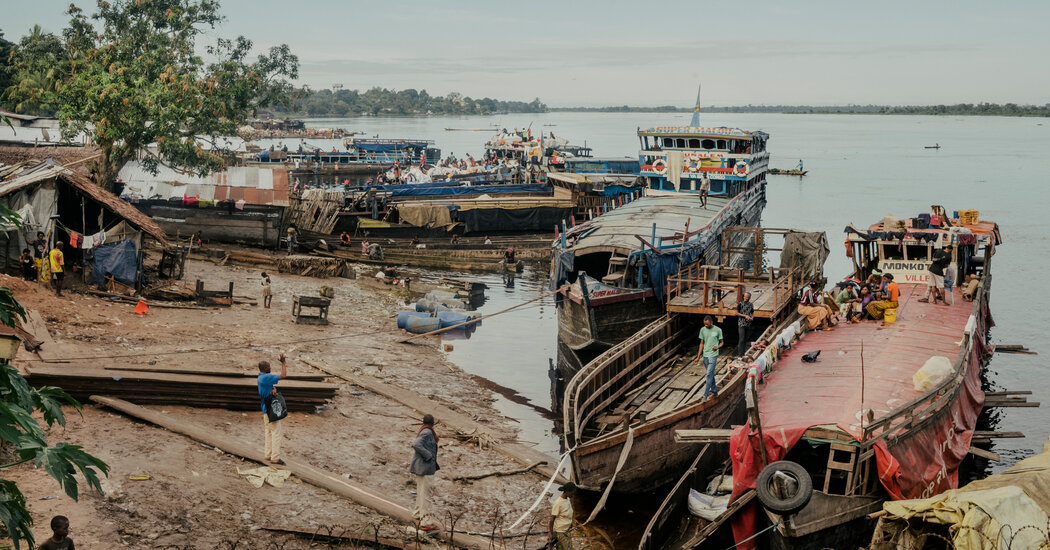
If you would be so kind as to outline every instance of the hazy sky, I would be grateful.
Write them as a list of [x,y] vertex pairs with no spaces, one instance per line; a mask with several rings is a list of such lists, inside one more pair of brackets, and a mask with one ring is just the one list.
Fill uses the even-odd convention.
[[[247,36],[260,48],[287,42],[301,59],[301,82],[318,89],[338,83],[348,88],[388,87],[425,89],[440,96],[454,90],[469,96],[529,100],[537,96],[550,105],[690,105],[698,82],[703,81],[705,105],[778,104],[916,104],[998,102],[1050,104],[1050,1],[825,1],[618,1],[589,2],[533,0],[529,2],[473,1],[223,0],[226,21],[212,36]],[[34,22],[53,32],[65,26],[67,0],[0,0],[0,26],[9,40],[17,40]],[[93,8],[94,0],[80,1],[79,6]]]

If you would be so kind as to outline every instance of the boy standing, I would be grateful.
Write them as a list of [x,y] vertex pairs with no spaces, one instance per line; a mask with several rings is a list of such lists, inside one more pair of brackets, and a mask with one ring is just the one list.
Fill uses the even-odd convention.
[[50,525],[53,532],[52,536],[39,546],[39,550],[75,550],[75,546],[73,540],[68,536],[69,528],[69,520],[64,516],[59,515],[52,518]]

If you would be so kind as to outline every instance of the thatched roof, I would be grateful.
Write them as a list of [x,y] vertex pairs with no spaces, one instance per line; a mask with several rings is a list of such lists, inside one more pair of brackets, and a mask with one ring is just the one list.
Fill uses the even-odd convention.
[[27,161],[13,165],[0,165],[0,197],[34,185],[53,179],[61,180],[89,197],[117,216],[123,219],[136,228],[150,235],[163,244],[167,244],[165,232],[151,218],[120,198],[96,185],[85,176],[50,159],[44,161]]

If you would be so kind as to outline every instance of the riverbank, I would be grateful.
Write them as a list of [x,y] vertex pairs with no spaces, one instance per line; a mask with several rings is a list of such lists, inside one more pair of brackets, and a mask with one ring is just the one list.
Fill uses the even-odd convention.
[[[332,365],[357,376],[411,390],[482,425],[498,441],[513,441],[517,431],[493,408],[494,395],[446,359],[433,340],[418,344],[397,343],[406,336],[395,328],[393,316],[403,305],[395,293],[379,292],[349,279],[318,279],[273,273],[273,308],[243,304],[207,310],[151,308],[146,316],[135,315],[131,306],[72,292],[60,299],[39,285],[4,276],[2,281],[28,309],[37,310],[45,320],[57,354],[69,360],[68,367],[201,368],[251,373],[260,359],[275,362],[280,351],[289,354],[289,374],[326,374],[307,363]],[[38,541],[48,536],[47,523],[54,514],[70,516],[75,539],[86,547],[107,547],[119,542],[132,549],[184,544],[204,548],[235,542],[261,547],[272,541],[289,542],[291,535],[267,531],[267,527],[310,532],[326,529],[369,536],[377,527],[382,538],[405,539],[404,526],[358,504],[293,478],[280,487],[253,488],[238,471],[259,466],[159,428],[88,403],[80,416],[69,411],[67,428],[52,430],[50,440],[82,445],[112,467],[103,496],[83,491],[79,502],[70,501],[45,473],[25,464],[5,471],[6,478],[16,481],[28,496]],[[313,466],[364,485],[410,510],[415,499],[408,468],[420,414],[406,405],[333,377],[328,380],[341,384],[334,400],[314,414],[294,413],[284,420],[284,453],[307,459]],[[434,508],[446,523],[455,518],[457,531],[491,532],[495,522],[518,519],[535,498],[543,480],[536,474],[490,477],[467,483],[451,481],[453,477],[519,469],[523,466],[492,450],[492,441],[457,432],[438,416],[441,468],[434,487]],[[174,406],[150,406],[178,423],[195,424],[236,439],[262,444],[261,414]],[[259,269],[188,260],[185,281],[204,280],[211,289],[233,282],[235,295],[261,296]],[[293,294],[315,295],[322,284],[335,290],[328,326],[295,325],[290,313]],[[16,365],[32,370],[35,357],[21,350]],[[149,480],[133,481],[135,474],[148,474]],[[529,520],[515,532],[526,532]]]

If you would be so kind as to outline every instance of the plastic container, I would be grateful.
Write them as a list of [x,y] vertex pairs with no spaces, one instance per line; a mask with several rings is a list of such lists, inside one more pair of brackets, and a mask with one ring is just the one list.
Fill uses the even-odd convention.
[[408,310],[398,312],[397,317],[397,327],[402,329],[406,328],[406,323],[409,318],[426,318],[430,317],[430,313]]
[[440,321],[441,328],[446,328],[463,323],[471,319],[471,317],[461,312],[447,311],[443,311],[437,314],[437,317]]
[[441,320],[435,317],[409,317],[406,321],[404,329],[415,334],[421,334],[437,330],[441,327]]
[[896,322],[896,315],[897,311],[894,307],[893,309],[889,309],[885,310],[884,315],[884,324],[891,324]]

